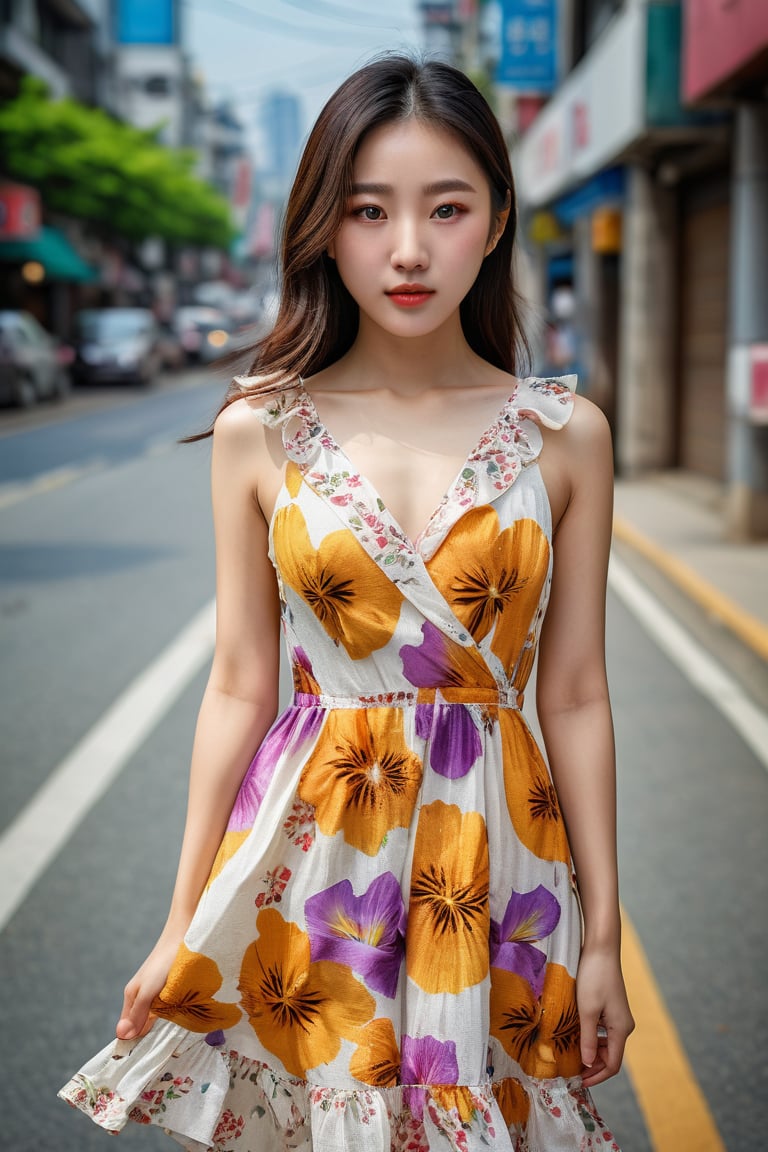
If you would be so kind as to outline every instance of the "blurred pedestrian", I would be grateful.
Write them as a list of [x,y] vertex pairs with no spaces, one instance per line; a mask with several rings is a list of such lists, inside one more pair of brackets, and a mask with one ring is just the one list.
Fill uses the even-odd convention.
[[[606,421],[595,407],[572,394],[572,380],[517,376],[526,351],[510,269],[516,222],[513,182],[502,134],[482,96],[464,75],[445,64],[390,56],[359,70],[330,98],[309,138],[287,207],[279,309],[272,330],[257,344],[251,375],[236,378],[215,423],[212,473],[217,552],[217,641],[195,739],[186,830],[171,911],[158,943],[127,986],[116,1041],[69,1083],[62,1095],[110,1131],[130,1120],[159,1124],[188,1149],[315,1150],[464,1149],[618,1149],[595,1109],[588,1089],[618,1071],[632,1022],[620,969],[613,739],[604,660],[604,603],[611,520],[611,450]],[[537,647],[539,715],[551,767],[549,771],[520,710]],[[294,700],[276,721],[280,619],[293,671]]]

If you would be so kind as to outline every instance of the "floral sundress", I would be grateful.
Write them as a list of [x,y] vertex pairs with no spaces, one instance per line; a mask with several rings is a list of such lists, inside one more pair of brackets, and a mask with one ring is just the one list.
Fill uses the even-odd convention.
[[541,425],[558,430],[572,414],[574,377],[523,379],[471,453],[418,540],[409,540],[365,476],[357,472],[325,426],[303,384],[266,401],[259,418],[281,431],[288,465],[270,528],[270,554],[278,576],[284,634],[294,680],[294,698],[262,742],[244,778],[205,891],[154,1011],[160,1017],[144,1039],[112,1042],[63,1088],[59,1095],[113,1133],[130,1121],[161,1126],[190,1152],[343,1152],[619,1152],[580,1080],[579,1022],[574,988],[582,927],[566,832],[550,774],[521,710],[549,592],[552,571],[551,512],[540,471]]

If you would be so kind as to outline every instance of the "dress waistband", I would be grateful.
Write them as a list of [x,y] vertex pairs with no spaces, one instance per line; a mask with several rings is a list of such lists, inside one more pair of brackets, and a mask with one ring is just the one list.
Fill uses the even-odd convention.
[[383,707],[407,708],[419,705],[450,704],[474,705],[480,707],[498,707],[515,710],[522,709],[523,696],[511,688],[507,691],[461,687],[446,687],[441,689],[427,689],[355,696],[343,696],[324,693],[316,694],[300,692],[294,692],[291,706],[301,708],[348,709],[377,708]]

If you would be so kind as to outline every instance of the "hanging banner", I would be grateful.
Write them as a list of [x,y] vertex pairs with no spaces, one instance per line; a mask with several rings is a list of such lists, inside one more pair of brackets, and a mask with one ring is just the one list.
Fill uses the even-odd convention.
[[39,192],[34,188],[19,184],[5,183],[0,185],[0,240],[15,239],[36,236],[41,226],[41,204]]
[[555,88],[557,81],[557,0],[500,0],[501,14],[501,51],[495,77],[496,83],[528,93],[549,93]]

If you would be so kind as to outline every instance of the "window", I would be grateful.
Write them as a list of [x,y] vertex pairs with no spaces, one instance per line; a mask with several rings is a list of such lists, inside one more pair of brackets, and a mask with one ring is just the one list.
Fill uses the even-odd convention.
[[144,82],[144,90],[147,95],[154,96],[167,96],[171,95],[171,84],[169,76],[159,75],[154,75],[146,78]]

